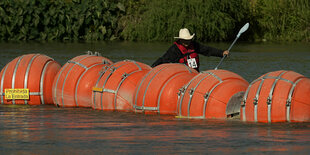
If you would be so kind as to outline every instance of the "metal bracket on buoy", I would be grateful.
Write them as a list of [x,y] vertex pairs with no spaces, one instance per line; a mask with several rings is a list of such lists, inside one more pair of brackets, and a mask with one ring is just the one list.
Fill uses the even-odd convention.
[[191,88],[189,91],[190,96],[192,96],[194,92],[194,88]]
[[[206,92],[204,96],[203,95],[204,99],[204,108],[206,108],[209,96],[210,96],[210,92]],[[204,111],[203,118],[205,115],[205,109],[202,111]]]
[[99,52],[95,51],[94,53],[91,51],[87,51],[86,53],[87,55],[96,56],[101,56],[101,54]]
[[258,99],[256,96],[253,100],[254,108],[254,121],[257,122],[257,109]]
[[183,93],[184,95],[185,89],[185,87],[181,87],[183,88],[180,88],[177,94],[178,96],[178,100],[179,98]]
[[101,70],[99,72],[99,76],[100,74],[99,80],[101,78],[104,73],[105,75],[105,71],[106,72],[108,67],[107,66],[103,66]]
[[183,87],[178,90],[182,93],[185,93],[186,87]]
[[253,100],[253,104],[256,105],[257,105],[258,101],[258,98],[255,97]]
[[122,79],[126,79],[127,78],[129,74],[125,73],[122,75]]
[[111,65],[110,70],[112,73],[118,68],[116,68],[113,66],[112,67]]
[[92,51],[87,51],[86,54],[88,55],[92,55]]
[[267,100],[266,104],[267,102],[267,105],[270,105],[272,101],[272,97],[268,96]]
[[286,106],[289,107],[291,104],[291,98],[288,98],[286,102]]
[[109,62],[107,60],[103,59],[102,58],[102,63],[105,64],[109,64]]
[[180,90],[177,92],[178,98],[178,100],[181,94]]
[[256,96],[255,98],[254,96],[253,101],[254,106],[257,106],[258,102],[258,98]]
[[290,121],[290,112],[291,102],[291,98],[288,98],[286,104],[286,119],[289,123]]
[[241,106],[241,107],[245,107],[246,103],[246,100],[243,99]]
[[210,92],[206,92],[204,96],[204,99],[207,99],[210,94],[208,93]]
[[94,55],[97,56],[101,56],[101,54],[100,53],[95,51]]
[[[246,95],[244,95],[244,98],[241,104],[242,112],[242,117],[243,115],[242,120],[245,121],[246,121],[245,113],[246,99],[245,97]],[[245,93],[247,94],[247,92]]]

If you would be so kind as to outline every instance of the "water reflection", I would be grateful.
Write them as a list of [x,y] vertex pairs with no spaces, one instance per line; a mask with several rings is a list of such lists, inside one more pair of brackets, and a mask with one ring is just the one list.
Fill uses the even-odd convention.
[[[35,106],[21,106],[0,105],[1,112],[0,123],[6,125],[1,127],[0,141],[1,153],[34,153],[43,154],[50,153],[55,154],[72,153],[76,154],[110,152],[113,153],[211,153],[251,153],[266,152],[305,153],[309,151],[310,137],[309,123],[280,123],[274,124],[244,123],[238,120],[195,120],[179,119],[169,116],[148,115],[129,113],[131,112],[108,112],[100,111],[84,108],[58,108],[51,105]],[[34,151],[28,148],[36,148]]]

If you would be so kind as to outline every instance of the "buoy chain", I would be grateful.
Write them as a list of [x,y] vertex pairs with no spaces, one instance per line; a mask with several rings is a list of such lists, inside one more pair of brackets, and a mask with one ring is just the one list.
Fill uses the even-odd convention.
[[107,92],[115,94],[116,92],[116,91],[111,89],[107,89],[103,88],[102,92],[100,93]]
[[217,79],[218,81],[222,82],[223,80],[218,76],[211,72],[205,71],[204,71],[200,73],[205,73],[211,75]]
[[79,62],[74,62],[76,61],[69,60],[68,63],[72,63],[82,67],[85,69],[87,69],[89,68]]

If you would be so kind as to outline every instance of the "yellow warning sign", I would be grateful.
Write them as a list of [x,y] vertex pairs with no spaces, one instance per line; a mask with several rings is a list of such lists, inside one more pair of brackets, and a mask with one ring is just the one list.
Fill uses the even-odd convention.
[[5,98],[6,100],[17,99],[29,99],[29,89],[5,89]]
[[103,92],[103,88],[94,87],[91,89],[95,92]]

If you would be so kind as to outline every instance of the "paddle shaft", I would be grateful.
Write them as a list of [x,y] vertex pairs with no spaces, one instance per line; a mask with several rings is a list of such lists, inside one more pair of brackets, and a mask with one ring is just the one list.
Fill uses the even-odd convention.
[[[223,61],[227,56],[228,55],[224,55],[219,63],[215,68],[214,70],[217,70],[220,65],[221,65]],[[236,37],[235,39],[228,49],[228,52],[230,50],[235,43],[239,37]]]

